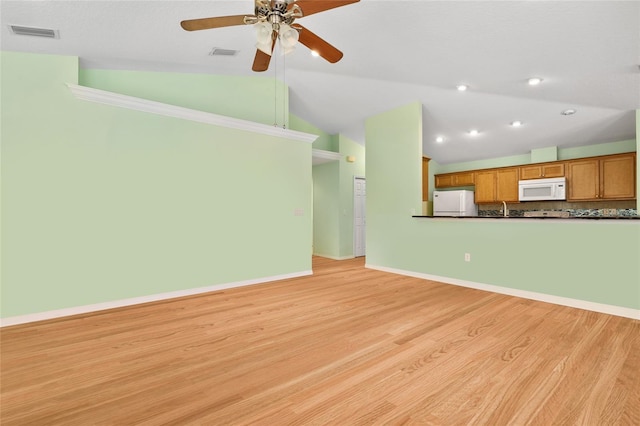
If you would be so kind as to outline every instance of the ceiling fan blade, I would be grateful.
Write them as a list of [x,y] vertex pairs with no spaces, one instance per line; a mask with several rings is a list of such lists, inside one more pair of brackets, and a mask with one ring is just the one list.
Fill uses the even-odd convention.
[[185,30],[192,31],[216,28],[240,25],[245,25],[244,19],[246,15],[236,15],[232,16],[228,16],[205,18],[181,21],[180,25]]
[[256,53],[253,64],[252,70],[256,72],[262,72],[267,70],[270,62],[271,56],[256,48]]
[[[257,49],[252,68],[253,71],[258,72],[262,72],[267,70],[269,66],[271,57],[273,56],[266,53],[259,49]],[[276,41],[274,33],[273,40],[271,50],[272,54]]]
[[298,41],[317,53],[326,60],[331,63],[336,63],[343,57],[343,53],[339,50],[306,28],[298,24],[294,24],[294,28],[299,29],[299,37]]
[[294,5],[298,5],[302,10],[304,16],[308,16],[316,13],[335,8],[359,2],[361,0],[299,0],[290,4],[288,8],[289,10]]

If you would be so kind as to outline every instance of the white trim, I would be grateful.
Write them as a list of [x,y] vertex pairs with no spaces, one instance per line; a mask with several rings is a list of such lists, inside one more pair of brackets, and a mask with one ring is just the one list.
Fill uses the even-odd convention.
[[[366,188],[366,177],[357,175],[354,174],[352,184],[352,225],[353,229],[352,242],[352,249],[355,258],[357,242],[357,237],[356,208],[356,193],[355,189],[357,180],[364,180]],[[366,191],[365,194],[365,210],[364,214],[365,218],[365,242],[364,253],[360,256],[366,256]]]
[[344,256],[334,256],[323,254],[317,253],[313,253],[313,256],[316,256],[330,259],[335,260],[346,260],[355,258],[356,257],[352,255]]
[[312,149],[312,157],[315,159],[320,160],[324,160],[324,162],[333,161],[337,161],[341,159],[342,158],[342,154],[336,152],[317,149]]
[[187,120],[224,127],[242,130],[304,142],[311,143],[317,139],[318,135],[301,132],[270,125],[235,118],[163,103],[125,95],[83,86],[67,83],[68,87],[76,98],[84,100],[144,112]]
[[640,309],[635,309],[569,298],[524,290],[515,289],[446,277],[438,276],[416,272],[403,270],[368,264],[364,264],[366,268],[413,277],[450,284],[502,294],[539,301],[581,309],[634,319],[640,320]]
[[233,288],[258,284],[287,279],[311,275],[313,274],[312,270],[304,271],[235,282],[170,292],[119,300],[89,305],[68,308],[5,318],[0,319],[0,327],[4,327],[9,326],[81,314],[146,303],[159,301],[217,291]]

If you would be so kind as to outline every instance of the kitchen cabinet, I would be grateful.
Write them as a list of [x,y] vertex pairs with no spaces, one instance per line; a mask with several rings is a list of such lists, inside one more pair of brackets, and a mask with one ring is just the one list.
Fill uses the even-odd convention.
[[632,200],[636,198],[636,153],[631,153],[572,160],[567,163],[568,170],[568,190],[567,201],[625,200]]
[[495,170],[483,170],[475,173],[475,200],[476,204],[483,203],[495,202],[496,198],[496,174]]
[[430,159],[426,157],[422,157],[422,200],[424,201],[428,201],[429,196],[428,181],[429,176],[428,169],[428,164],[430,160]]
[[466,186],[470,186],[474,185],[474,171],[467,171],[465,172],[459,172],[443,174],[435,175],[435,187],[438,188],[457,187]]
[[475,202],[479,204],[483,203],[510,202],[518,202],[518,191],[519,169],[516,167],[511,167],[507,168],[479,170],[475,172]]
[[496,196],[496,201],[499,202],[505,201],[506,202],[518,202],[519,198],[518,190],[519,172],[518,168],[513,167],[513,168],[497,169]]
[[546,163],[523,166],[519,167],[519,179],[523,180],[544,178],[563,177],[565,176],[565,162],[554,162],[550,163]]

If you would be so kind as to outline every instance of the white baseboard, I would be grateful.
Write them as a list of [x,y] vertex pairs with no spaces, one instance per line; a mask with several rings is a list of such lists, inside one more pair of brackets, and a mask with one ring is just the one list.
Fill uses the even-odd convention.
[[623,317],[640,320],[640,310],[636,309],[617,306],[569,298],[541,293],[498,286],[451,278],[380,266],[365,264],[366,268],[429,280],[497,293],[539,301],[597,312]]
[[235,282],[170,292],[119,300],[114,301],[81,306],[43,312],[18,316],[4,318],[0,319],[0,327],[4,327],[9,326],[75,315],[140,304],[194,295],[227,289],[264,283],[293,278],[311,275],[313,274],[312,270],[304,271]]
[[352,255],[346,256],[340,256],[342,257],[328,255],[319,253],[313,253],[313,257],[314,256],[322,257],[334,260],[346,260],[355,258],[356,257]]

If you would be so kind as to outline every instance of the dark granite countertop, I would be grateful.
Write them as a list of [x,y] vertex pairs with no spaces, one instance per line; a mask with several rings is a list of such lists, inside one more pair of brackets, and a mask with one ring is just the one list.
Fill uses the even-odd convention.
[[418,218],[441,219],[497,219],[506,220],[513,219],[518,220],[522,219],[535,220],[567,220],[571,221],[580,220],[640,220],[640,216],[575,216],[565,217],[543,216],[533,216],[529,217],[521,216],[506,216],[508,217],[500,216],[427,216],[415,215],[411,217]]

